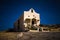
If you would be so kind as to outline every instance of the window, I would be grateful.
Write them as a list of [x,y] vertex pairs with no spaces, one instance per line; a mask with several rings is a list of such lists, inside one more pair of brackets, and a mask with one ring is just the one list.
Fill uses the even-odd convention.
[[36,18],[34,14],[33,16],[35,18]]
[[30,17],[29,15],[28,17]]
[[37,21],[39,21],[38,19]]

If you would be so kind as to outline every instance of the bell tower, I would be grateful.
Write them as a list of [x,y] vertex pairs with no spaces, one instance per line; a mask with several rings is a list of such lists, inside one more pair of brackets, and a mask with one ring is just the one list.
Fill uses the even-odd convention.
[[35,12],[33,8],[31,8],[30,11],[32,13],[34,13]]

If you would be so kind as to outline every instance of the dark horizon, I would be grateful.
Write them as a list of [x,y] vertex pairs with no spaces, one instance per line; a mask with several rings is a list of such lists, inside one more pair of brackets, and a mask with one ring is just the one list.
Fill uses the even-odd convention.
[[60,1],[58,0],[0,0],[0,31],[5,30],[7,30],[9,28],[13,28],[14,25],[13,25],[16,20],[21,16],[24,11],[27,11],[31,8],[33,8],[36,12],[40,14],[41,18],[40,16],[41,20],[41,24],[47,24],[45,25],[52,24],[60,24]]

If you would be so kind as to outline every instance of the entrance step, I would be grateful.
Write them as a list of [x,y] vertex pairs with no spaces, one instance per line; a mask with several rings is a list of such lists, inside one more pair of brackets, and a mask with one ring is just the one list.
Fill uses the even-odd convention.
[[37,30],[29,30],[29,32],[40,32]]

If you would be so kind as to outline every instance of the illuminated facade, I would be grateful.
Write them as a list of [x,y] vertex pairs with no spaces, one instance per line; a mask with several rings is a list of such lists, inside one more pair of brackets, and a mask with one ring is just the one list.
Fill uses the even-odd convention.
[[21,16],[14,24],[15,31],[22,31],[33,28],[35,27],[35,29],[36,27],[37,29],[40,24],[40,14],[35,12],[36,11],[32,8],[28,11],[24,11],[23,15],[21,15]]

